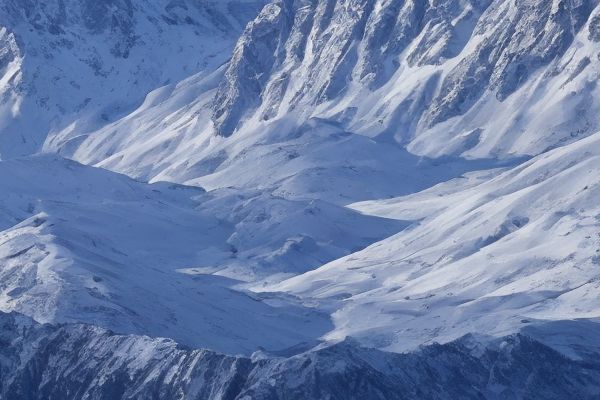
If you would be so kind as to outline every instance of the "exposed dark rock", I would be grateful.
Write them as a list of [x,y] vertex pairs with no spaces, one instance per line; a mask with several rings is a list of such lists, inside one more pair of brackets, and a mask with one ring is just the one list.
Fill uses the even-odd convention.
[[592,399],[600,396],[600,365],[597,360],[577,361],[569,359],[534,339],[518,334],[483,345],[470,336],[445,345],[434,344],[409,354],[394,354],[363,348],[351,340],[286,357],[264,356],[249,358],[224,355],[210,351],[183,348],[172,341],[138,336],[124,336],[86,325],[40,325],[22,316],[14,314],[0,314],[0,398],[25,400],[62,399],[326,399],[561,399],[569,398]]

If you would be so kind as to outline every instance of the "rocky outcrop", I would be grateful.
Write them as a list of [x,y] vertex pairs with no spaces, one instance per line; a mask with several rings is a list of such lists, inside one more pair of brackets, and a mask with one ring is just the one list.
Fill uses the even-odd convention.
[[135,336],[124,336],[86,325],[40,325],[18,314],[0,314],[0,397],[8,399],[32,400],[58,398],[66,400],[97,399],[396,399],[523,399],[533,398],[556,399],[568,398],[591,399],[600,395],[600,365],[594,360],[574,361],[535,340],[523,335],[514,335],[483,345],[470,336],[446,345],[431,345],[409,354],[386,353],[360,347],[351,340],[293,355],[269,355],[258,352],[251,358],[229,356],[205,350],[195,350],[184,348],[169,340]]
[[[229,136],[248,121],[263,121],[292,114],[299,120],[317,116],[343,123],[349,130],[373,136],[389,133],[405,143],[436,130],[449,131],[450,138],[460,140],[459,150],[446,145],[448,138],[426,136],[427,143],[413,146],[411,150],[420,153],[434,152],[424,147],[430,146],[445,153],[467,151],[486,140],[493,142],[510,134],[509,128],[488,138],[485,124],[470,115],[492,100],[509,109],[504,120],[525,125],[540,143],[522,147],[517,152],[534,154],[561,140],[569,140],[567,116],[559,117],[549,111],[550,121],[544,127],[548,132],[556,127],[559,138],[539,138],[538,121],[528,121],[508,99],[526,85],[533,85],[525,95],[533,101],[543,97],[546,104],[555,100],[570,106],[567,92],[557,94],[549,88],[560,82],[581,90],[585,80],[595,79],[593,73],[574,82],[569,77],[583,59],[597,56],[583,41],[595,39],[594,11],[597,0],[538,0],[523,2],[504,0],[433,0],[305,1],[279,0],[269,5],[257,19],[250,24],[240,40],[213,103],[213,121],[218,134]],[[586,134],[593,132],[594,116],[585,114],[589,124],[580,128]],[[478,130],[484,133],[476,141],[469,134]],[[496,153],[510,151],[497,144]],[[449,121],[453,123],[450,128],[437,127]],[[589,36],[584,30],[589,21]]]
[[593,8],[592,0],[580,0],[570,1],[558,0],[556,1],[510,2],[495,2],[479,22],[475,33],[484,36],[474,51],[462,58],[446,77],[426,116],[429,125],[442,122],[454,116],[463,114],[470,106],[488,90],[494,92],[498,100],[503,101],[522,85],[539,68],[562,56],[586,22]]
[[276,70],[286,55],[285,45],[292,27],[294,15],[297,10],[292,1],[280,1],[267,5],[255,20],[249,24],[234,52],[224,79],[214,100],[213,118],[220,134],[228,137],[236,128],[243,115],[247,110],[258,106],[260,98],[265,86],[271,78],[271,73]]

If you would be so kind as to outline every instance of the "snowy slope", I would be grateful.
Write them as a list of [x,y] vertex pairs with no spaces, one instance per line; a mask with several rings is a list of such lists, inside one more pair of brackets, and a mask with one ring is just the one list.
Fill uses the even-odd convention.
[[393,200],[354,204],[353,208],[374,214],[421,220],[408,229],[366,249],[270,288],[302,295],[332,312],[335,328],[327,337],[340,339],[349,334],[375,346],[392,350],[403,350],[427,342],[452,340],[468,332],[502,335],[545,321],[599,318],[600,280],[598,265],[600,258],[600,211],[597,200],[600,193],[600,133],[544,154],[514,168],[503,171],[488,172],[484,180],[481,174],[472,174],[458,182],[440,185],[421,193]]
[[[230,62],[217,69],[192,75],[154,90],[136,110],[96,129],[67,129],[50,136],[44,145],[45,151],[55,151],[86,164],[98,165],[145,180],[163,180],[204,185],[208,187],[288,185],[290,180],[309,180],[285,191],[304,194],[315,181],[314,171],[323,169],[332,177],[318,178],[325,183],[337,178],[345,184],[332,188],[326,183],[327,199],[341,197],[345,202],[401,195],[428,186],[404,183],[415,178],[411,163],[398,162],[405,147],[413,154],[434,158],[450,156],[481,159],[492,158],[510,159],[525,155],[534,155],[592,134],[600,127],[597,112],[597,68],[599,11],[596,0],[510,2],[505,0],[486,1],[446,0],[439,2],[383,0],[344,2],[274,0],[246,28],[234,50]],[[347,160],[329,160],[340,142],[332,132],[365,136],[376,142],[354,137],[338,153],[348,153]],[[368,183],[379,179],[379,189],[368,188],[362,197],[345,189],[355,182]],[[265,165],[247,172],[257,158]],[[359,176],[349,178],[349,169],[359,169]],[[304,152],[317,154],[306,161]],[[390,189],[405,185],[405,191]],[[458,175],[446,173],[441,179]]]
[[595,132],[598,128],[596,80],[598,76],[598,13],[596,0],[539,0],[520,2],[501,0],[486,1],[464,0],[422,1],[381,0],[359,1],[303,1],[283,0],[273,2],[246,30],[239,42],[214,101],[213,116],[216,131],[225,137],[244,130],[244,126],[293,114],[299,121],[314,116],[338,121],[347,130],[371,136],[393,137],[415,153],[431,155],[460,154],[471,157],[500,156],[515,154],[537,154],[548,148]]
[[208,190],[231,188],[271,193],[279,197],[297,200],[316,199],[342,205],[361,200],[392,197],[420,190],[468,171],[504,164],[515,164],[513,159],[500,162],[489,159],[468,161],[451,157],[441,160],[433,160],[413,155],[397,144],[373,139],[347,130],[339,123],[316,118],[301,123],[292,116],[271,123],[248,126],[244,132],[228,138],[214,135],[210,119],[210,107],[222,70],[207,77],[195,75],[175,85],[163,87],[149,94],[143,105],[130,114],[90,134],[80,143],[67,135],[54,138],[65,145],[58,149],[60,154],[86,164],[96,165],[146,181],[168,181],[201,186]]
[[0,162],[0,311],[19,311],[41,322],[88,322],[125,333],[141,333],[174,338],[183,343],[230,352],[254,351],[258,346],[275,349],[318,339],[330,326],[329,317],[319,311],[298,307],[294,298],[283,295],[257,295],[232,289],[241,282],[226,277],[254,281],[265,278],[276,281],[314,268],[365,247],[403,229],[406,222],[361,215],[355,211],[318,200],[291,200],[266,194],[224,189],[207,193],[202,189],[163,182],[146,184],[106,170],[85,166],[50,154]]
[[[233,353],[254,351],[258,346],[277,349],[316,339],[329,324],[327,316],[296,306],[291,298],[251,295],[230,289],[237,282],[223,278],[199,274],[193,269],[222,254],[230,255],[227,239],[233,232],[227,223],[197,208],[202,199],[203,190],[168,184],[143,185],[124,176],[51,157],[36,157],[0,163],[0,204],[3,230],[0,234],[0,308],[4,311],[19,311],[41,322],[87,322],[122,332],[171,337],[189,345],[202,346]],[[16,225],[15,216],[22,220]]]
[[[513,364],[526,370],[541,359],[565,361],[540,342],[580,359],[598,353],[600,234],[600,143],[597,82],[600,47],[600,7],[597,0],[275,0],[266,5],[260,0],[197,1],[6,1],[0,4],[0,276],[0,312],[18,311],[40,322],[85,322],[122,333],[170,337],[185,345],[248,355],[260,346],[272,351],[353,337],[362,345],[397,352],[436,342],[451,342],[469,333],[503,337],[520,331],[536,340],[513,336],[503,345],[482,350],[489,342],[465,350],[463,341],[434,347],[417,377],[398,381],[413,364],[391,372],[372,359],[385,357],[371,349],[356,360],[357,348],[323,347],[296,358],[267,362],[249,373],[254,360],[222,358],[211,353],[207,362],[225,366],[213,380],[217,386],[230,378],[230,363],[241,363],[248,395],[276,397],[282,393],[319,393],[319,354],[329,356],[323,368],[337,377],[342,366],[349,366],[348,381],[366,373],[382,391],[415,390],[409,383],[424,378],[423,386],[442,384],[425,380],[443,359],[452,374],[467,362],[486,398],[513,395],[511,381],[493,380],[495,372],[509,373]],[[188,354],[169,341],[160,357],[183,357],[184,363],[146,370],[128,364],[139,354],[154,354],[157,339],[120,337],[124,353],[105,358],[135,372],[141,389],[151,391],[143,377],[172,376],[174,370],[189,372]],[[112,335],[100,329],[81,326],[84,353]],[[588,384],[567,382],[565,387],[589,396]],[[107,365],[90,367],[119,382]],[[59,369],[54,376],[82,378]],[[347,381],[334,380],[332,388],[347,387]],[[57,338],[72,334],[68,326]],[[466,377],[465,391],[475,384]]]
[[193,74],[213,70],[225,62],[246,22],[255,17],[265,0],[190,1],[186,0],[175,1],[167,0],[137,1],[113,0],[100,2],[85,0],[52,1],[8,0],[0,3],[0,157],[4,159],[39,151],[48,137],[67,130],[77,137],[127,114],[140,105],[147,93],[165,84],[177,82]]

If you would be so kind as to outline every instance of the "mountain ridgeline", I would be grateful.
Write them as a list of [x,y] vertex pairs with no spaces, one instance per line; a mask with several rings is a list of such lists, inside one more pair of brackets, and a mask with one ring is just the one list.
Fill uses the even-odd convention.
[[0,397],[8,399],[32,400],[58,398],[67,400],[138,399],[221,399],[225,400],[244,399],[321,399],[344,400],[376,398],[406,400],[540,398],[590,398],[600,395],[600,365],[595,358],[573,361],[530,337],[521,335],[504,337],[484,346],[469,336],[445,345],[431,345],[411,354],[394,354],[361,347],[351,340],[327,347],[290,356],[255,353],[252,358],[228,356],[210,351],[186,349],[169,340],[120,335],[87,325],[39,325],[19,314],[0,314],[1,339],[0,356]]
[[[391,134],[420,153],[434,155],[441,153],[466,153],[478,156],[503,155],[515,153],[536,154],[551,146],[594,132],[598,127],[597,115],[585,107],[596,104],[595,83],[598,72],[594,62],[599,57],[597,0],[438,0],[432,1],[396,0],[283,0],[270,3],[247,28],[238,43],[214,101],[213,121],[218,134],[228,136],[241,129],[247,120],[268,120],[295,112],[300,119],[314,115],[325,116],[342,124],[349,130],[373,136]],[[531,115],[517,108],[525,102],[533,106],[539,102],[557,103],[577,111],[569,114],[551,115],[555,108],[540,111],[541,115]],[[524,145],[512,148],[519,132],[531,136]],[[570,100],[573,91],[580,92],[577,104]],[[565,123],[573,123],[569,131],[564,130]]]
[[600,0],[4,0],[0,2],[0,400],[201,399],[600,399],[600,204]]

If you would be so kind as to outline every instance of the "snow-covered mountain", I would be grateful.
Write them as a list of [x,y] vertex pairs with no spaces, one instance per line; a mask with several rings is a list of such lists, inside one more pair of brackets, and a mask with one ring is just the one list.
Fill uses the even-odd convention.
[[0,3],[0,312],[0,354],[0,398],[367,398],[519,398],[598,397],[600,213],[600,116],[599,110],[600,4],[597,0],[145,0],[53,0],[42,2],[8,0]]
[[139,106],[149,91],[169,83],[175,83],[195,73],[212,70],[227,61],[231,49],[247,21],[254,17],[264,4],[265,0],[155,0],[146,2],[125,0],[57,0],[40,2],[31,0],[5,0],[0,6],[0,158],[30,154],[41,150],[47,137],[63,131],[85,133],[127,114]]
[[[244,163],[255,156],[268,165],[292,164],[282,169],[300,180],[308,169],[323,168],[338,180],[344,167],[359,169],[367,164],[374,174],[352,180],[363,182],[379,178],[388,189],[369,192],[374,199],[403,193],[389,189],[391,171],[406,170],[410,165],[390,167],[371,154],[356,154],[342,162],[312,157],[307,166],[296,159],[298,141],[311,150],[331,145],[331,128],[357,136],[350,152],[362,151],[369,142],[377,154],[393,151],[393,142],[415,154],[434,158],[456,156],[471,159],[528,157],[592,134],[599,129],[596,94],[598,41],[597,24],[599,12],[596,1],[434,1],[286,1],[273,1],[246,27],[233,52],[231,62],[208,76],[202,73],[153,91],[136,111],[97,130],[64,130],[46,140],[45,148],[87,164],[99,165],[146,180],[166,180],[218,187],[247,185],[249,178],[237,179],[247,168]],[[314,125],[325,126],[325,144],[301,137],[319,130]],[[250,182],[251,187],[274,178],[270,173]],[[284,178],[277,174],[277,185]]]
[[598,53],[597,0],[535,0],[518,2],[497,0],[388,1],[303,1],[283,0],[271,3],[247,29],[237,45],[227,71],[215,98],[212,115],[217,133],[228,136],[243,128],[245,120],[257,123],[291,115],[300,121],[316,116],[337,121],[350,131],[373,137],[392,137],[415,153],[428,155],[459,154],[469,157],[506,156],[513,154],[536,154],[548,148],[595,132],[598,128],[596,80],[598,76],[596,61]]
[[[4,158],[38,150],[57,151],[86,163],[101,163],[151,178],[175,167],[169,156],[190,159],[190,147],[197,151],[212,147],[198,161],[179,168],[174,178],[183,179],[181,168],[194,177],[211,173],[224,147],[214,136],[256,136],[272,130],[289,135],[314,118],[336,124],[345,131],[403,144],[413,153],[430,156],[459,155],[470,158],[534,155],[598,131],[596,93],[599,15],[596,0],[535,0],[525,2],[458,0],[429,1],[373,0],[366,1],[284,0],[270,2],[245,29],[232,52],[231,61],[224,66],[243,23],[259,12],[261,1],[197,2],[156,1],[144,7],[128,2],[105,3],[104,7],[114,15],[110,22],[96,6],[77,0],[74,5],[38,6],[12,1],[3,5],[3,118]],[[209,165],[190,171],[199,161]]]

